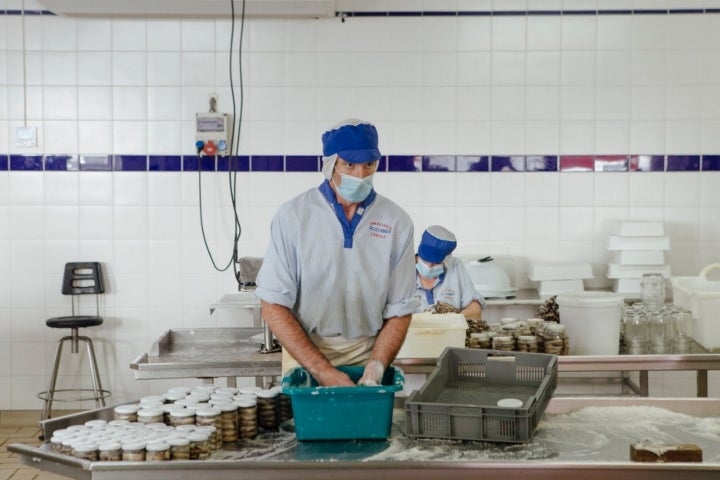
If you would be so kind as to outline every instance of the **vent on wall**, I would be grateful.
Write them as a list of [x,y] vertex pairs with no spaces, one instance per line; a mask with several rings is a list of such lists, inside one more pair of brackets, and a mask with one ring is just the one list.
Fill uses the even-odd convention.
[[[36,0],[44,8],[59,15],[75,17],[119,17],[138,18],[163,17],[167,18],[182,17],[206,18],[211,17],[225,17],[230,15],[230,7],[229,0]],[[247,17],[264,18],[312,18],[331,17],[335,15],[335,0],[246,0],[245,13]],[[239,16],[242,6],[241,0],[235,0],[235,13]]]

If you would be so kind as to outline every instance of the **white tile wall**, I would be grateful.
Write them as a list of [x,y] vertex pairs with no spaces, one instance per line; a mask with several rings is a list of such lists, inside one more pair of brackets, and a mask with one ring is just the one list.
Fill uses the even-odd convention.
[[[319,154],[321,132],[343,118],[362,117],[378,123],[382,152],[393,155],[524,154],[720,154],[720,94],[720,15],[576,16],[541,17],[375,18],[247,21],[242,62],[245,91],[240,154]],[[227,324],[210,316],[208,305],[236,287],[231,272],[217,273],[209,260],[199,225],[198,177],[191,173],[0,172],[0,329],[8,333],[0,345],[0,409],[40,405],[35,393],[44,389],[58,333],[47,331],[45,317],[66,312],[70,304],[59,294],[60,271],[65,260],[98,259],[107,267],[109,290],[102,301],[107,324],[92,333],[114,402],[128,400],[173,382],[137,382],[127,367],[165,328]],[[168,155],[194,154],[194,113],[207,110],[209,97],[217,94],[219,111],[232,110],[228,76],[229,22],[222,20],[119,20],[26,16],[25,56],[18,16],[0,16],[0,153]],[[664,220],[673,243],[668,258],[675,274],[695,274],[706,264],[719,260],[720,173],[427,173],[380,173],[376,180],[377,189],[406,208],[416,223],[416,237],[429,223],[442,223],[454,230],[468,254],[510,254],[544,261],[589,261],[597,274],[593,286],[605,286],[606,238],[614,221],[627,218]],[[238,209],[243,229],[239,244],[243,255],[264,255],[272,215],[281,202],[320,181],[319,173],[262,173],[238,174]],[[217,265],[224,265],[231,252],[231,223],[226,174],[202,174],[203,219],[207,241]],[[27,151],[14,146],[14,127],[25,123],[39,126],[39,147]],[[687,378],[659,374],[651,379],[664,395],[694,386]],[[538,8],[598,8],[596,0],[546,0]],[[63,380],[86,385],[81,358],[71,360]],[[524,8],[526,1],[504,3],[504,9]],[[237,56],[232,69],[236,83],[241,73]],[[716,374],[711,376],[711,393],[719,389]],[[475,8],[490,8],[490,1],[474,2]]]

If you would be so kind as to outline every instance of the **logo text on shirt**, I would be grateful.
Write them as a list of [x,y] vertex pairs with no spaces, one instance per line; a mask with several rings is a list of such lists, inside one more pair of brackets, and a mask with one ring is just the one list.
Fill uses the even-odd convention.
[[386,238],[392,234],[392,226],[376,221],[371,221],[369,228],[371,237],[382,238]]

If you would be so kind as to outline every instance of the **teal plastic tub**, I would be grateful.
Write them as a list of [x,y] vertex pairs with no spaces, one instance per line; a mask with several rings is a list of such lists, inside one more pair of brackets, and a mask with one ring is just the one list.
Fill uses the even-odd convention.
[[[385,372],[381,386],[323,387],[303,368],[296,367],[285,374],[282,380],[283,392],[291,398],[292,408],[297,439],[302,441],[323,440],[352,440],[385,439],[390,435],[395,392],[402,390],[404,386],[404,373],[396,367],[390,367]],[[362,377],[364,366],[342,366],[337,368],[348,374],[355,383]]]

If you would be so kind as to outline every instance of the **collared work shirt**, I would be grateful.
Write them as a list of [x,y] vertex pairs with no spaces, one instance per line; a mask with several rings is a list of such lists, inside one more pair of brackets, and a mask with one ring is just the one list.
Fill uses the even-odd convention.
[[383,326],[384,319],[411,314],[417,310],[417,302],[413,295],[415,276],[415,260],[413,238],[413,224],[408,214],[394,202],[374,192],[359,206],[352,220],[348,221],[327,180],[318,188],[312,189],[281,205],[272,221],[270,242],[256,281],[256,295],[265,302],[282,305],[290,309],[307,332],[326,337],[340,335],[349,339],[365,336],[375,336]]
[[418,276],[416,274],[415,293],[415,297],[420,303],[418,313],[427,310],[429,306],[433,305],[439,301],[449,304],[460,310],[468,306],[473,300],[477,300],[484,309],[486,300],[476,290],[469,274],[463,263],[457,258],[450,256],[445,261],[445,272],[440,276],[438,281],[432,289],[424,289]]

